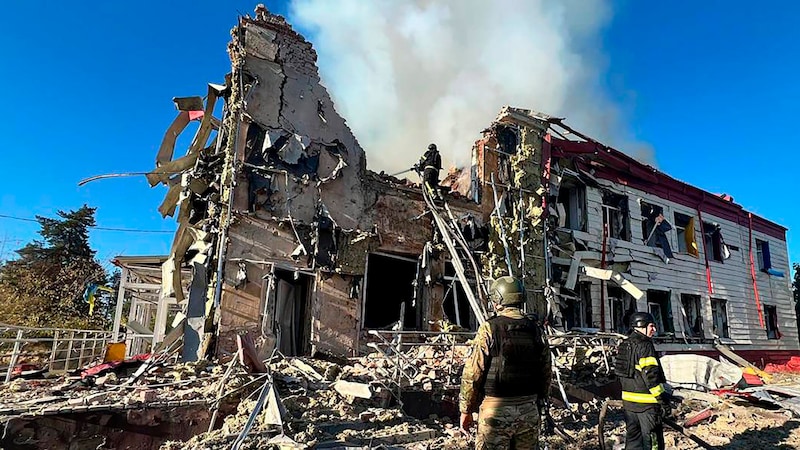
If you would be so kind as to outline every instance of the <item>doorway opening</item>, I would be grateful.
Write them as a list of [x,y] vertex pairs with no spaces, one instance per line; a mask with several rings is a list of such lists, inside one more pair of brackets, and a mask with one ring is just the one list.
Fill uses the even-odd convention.
[[298,356],[310,354],[309,341],[311,325],[310,304],[312,289],[314,278],[309,274],[280,269],[275,269],[275,322],[276,348],[286,356]]
[[367,260],[363,326],[367,329],[376,329],[390,327],[400,322],[402,314],[402,328],[408,330],[418,329],[418,316],[415,303],[415,283],[417,275],[417,261],[410,258],[379,253],[369,253]]

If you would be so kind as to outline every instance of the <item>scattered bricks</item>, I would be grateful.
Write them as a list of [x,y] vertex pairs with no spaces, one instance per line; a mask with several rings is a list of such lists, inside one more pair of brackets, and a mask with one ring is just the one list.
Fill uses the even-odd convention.
[[155,401],[158,396],[156,391],[151,389],[139,391],[137,396],[137,400],[143,403],[149,403]]
[[696,425],[705,420],[710,418],[714,413],[711,407],[706,408],[691,416],[686,418],[684,425],[686,427],[690,427]]

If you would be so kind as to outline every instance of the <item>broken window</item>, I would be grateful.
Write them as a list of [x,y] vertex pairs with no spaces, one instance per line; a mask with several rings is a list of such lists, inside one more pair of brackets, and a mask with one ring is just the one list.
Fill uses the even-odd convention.
[[592,326],[591,282],[582,282],[578,284],[576,289],[577,297],[567,299],[566,304],[567,305],[562,314],[566,323],[566,329],[579,328],[591,328]]
[[695,240],[695,235],[694,218],[687,215],[675,212],[674,215],[675,228],[677,233],[677,237],[678,253],[687,253],[694,256],[698,256],[697,244]]
[[698,295],[686,294],[681,294],[681,305],[683,309],[682,311],[684,318],[684,332],[690,337],[704,337],[703,328],[702,308],[701,297]]
[[665,258],[673,258],[673,253],[666,233],[673,228],[663,215],[663,207],[647,203],[642,201],[640,202],[641,210],[641,226],[644,245],[662,249]]
[[[447,262],[445,268],[445,294],[443,304],[444,313],[448,321],[462,328],[475,331],[477,328],[477,322],[473,311],[468,301],[466,293],[456,276],[455,270],[452,263]],[[472,286],[472,281],[469,282]]]
[[724,243],[719,225],[706,222],[703,223],[704,243],[704,250],[710,260],[721,262],[729,257],[729,253]]
[[727,301],[720,299],[711,299],[713,326],[713,333],[717,336],[723,338],[730,338],[728,323],[727,306]]
[[647,292],[648,310],[654,317],[657,330],[657,334],[661,335],[674,332],[672,311],[671,310],[670,291],[648,290]]
[[768,242],[756,239],[756,248],[757,258],[758,270],[767,272],[766,271],[771,268],[771,258],[769,246]]
[[630,241],[629,218],[628,200],[627,196],[616,194],[609,192],[603,192],[603,223],[607,230],[609,237],[623,240]]
[[626,334],[630,326],[630,317],[636,310],[636,303],[633,297],[624,291],[621,287],[612,285],[607,285],[607,294],[611,308],[611,330],[621,334]]
[[559,215],[559,227],[563,227],[575,230],[586,231],[586,209],[585,186],[575,179],[566,177],[562,181],[559,189],[556,207]]
[[767,335],[768,339],[780,339],[782,336],[779,330],[778,324],[777,307],[772,305],[765,305],[764,310],[766,317],[766,321]]
[[417,329],[417,314],[414,302],[414,286],[417,274],[417,261],[409,258],[379,253],[370,253],[367,258],[363,323],[364,328],[386,328],[401,325],[403,329]]

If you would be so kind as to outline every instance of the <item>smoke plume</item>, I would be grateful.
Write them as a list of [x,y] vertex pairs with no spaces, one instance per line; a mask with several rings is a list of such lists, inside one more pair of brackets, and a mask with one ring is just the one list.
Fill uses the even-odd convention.
[[367,153],[369,167],[374,170],[399,171],[411,166],[431,141],[436,143],[447,163],[462,165],[469,164],[471,146],[502,106],[507,104],[567,117],[569,123],[600,139],[612,139],[610,144],[627,140],[619,108],[603,96],[599,84],[603,63],[599,33],[610,18],[610,10],[605,0],[444,0],[438,1],[416,0],[293,0],[290,9],[292,23],[311,32],[310,38],[318,52],[321,75],[337,106]]

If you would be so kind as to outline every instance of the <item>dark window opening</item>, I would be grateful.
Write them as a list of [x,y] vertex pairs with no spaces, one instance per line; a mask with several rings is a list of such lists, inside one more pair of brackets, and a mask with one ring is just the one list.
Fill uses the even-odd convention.
[[[477,330],[477,322],[462,285],[456,276],[455,271],[451,263],[447,263],[445,269],[445,294],[443,304],[444,314],[449,322],[462,328],[474,331]],[[472,286],[472,281],[469,282]]]
[[782,335],[779,330],[778,324],[777,307],[773,306],[765,305],[764,310],[766,317],[766,321],[767,335],[768,339],[780,339]]
[[414,288],[417,271],[417,265],[415,261],[409,259],[379,254],[369,254],[367,262],[363,328],[387,328],[397,325],[403,313],[402,329],[417,329],[417,313],[414,301]]
[[298,272],[276,269],[274,289],[275,295],[275,322],[276,346],[279,351],[287,356],[293,356],[306,355],[310,353],[309,343],[311,319],[311,313],[309,305],[312,291],[311,287],[314,280],[311,275]]
[[757,258],[758,270],[763,271],[768,271],[771,267],[771,258],[769,246],[769,242],[756,239],[756,250]]
[[674,217],[675,227],[677,235],[677,248],[679,253],[694,253],[689,251],[696,245],[694,241],[694,233],[693,218],[689,216],[675,212]]
[[671,307],[670,291],[647,290],[648,311],[654,316],[658,336],[674,332],[673,319]]
[[622,334],[627,334],[630,327],[630,316],[637,311],[636,300],[626,292],[620,286],[607,285],[607,294],[611,308],[612,331]]
[[655,231],[656,217],[663,214],[663,209],[662,207],[644,202],[641,202],[641,225],[642,235],[645,245],[651,246],[655,246]]
[[608,237],[630,241],[629,209],[627,196],[607,192],[603,192],[603,225],[608,228]]
[[513,178],[510,159],[517,151],[517,147],[519,140],[516,128],[503,125],[496,126],[497,153],[498,152],[497,158],[496,181],[503,185],[511,185]]
[[592,322],[591,282],[580,282],[576,289],[577,297],[566,300],[566,307],[561,311],[564,318],[567,330],[575,328],[592,328]]
[[681,303],[684,322],[684,332],[690,337],[704,337],[701,297],[699,295],[681,294]]
[[718,225],[705,222],[703,223],[704,245],[704,250],[708,256],[708,259],[719,262],[723,261],[722,241],[721,232]]
[[565,227],[573,230],[586,231],[586,205],[585,186],[576,180],[565,178],[562,182],[559,189],[556,207],[559,215],[559,227]]
[[711,300],[713,324],[713,333],[717,336],[723,338],[729,338],[730,336],[728,323],[727,304],[727,300],[715,299]]

